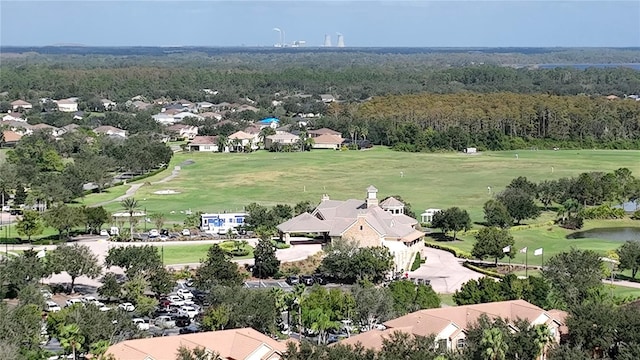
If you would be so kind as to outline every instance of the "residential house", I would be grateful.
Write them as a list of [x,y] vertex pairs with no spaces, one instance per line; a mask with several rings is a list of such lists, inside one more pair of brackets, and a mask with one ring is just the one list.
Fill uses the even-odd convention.
[[243,131],[238,131],[228,136],[229,142],[231,147],[233,151],[240,152],[244,151],[244,149],[248,147],[252,150],[258,150],[258,144],[259,140],[258,138],[258,134],[250,134]]
[[1,147],[10,147],[14,146],[19,142],[22,137],[22,135],[10,130],[5,130],[3,131],[2,132],[2,137],[0,143]]
[[329,94],[321,94],[320,96],[320,100],[324,103],[326,104],[331,103],[337,100],[335,98],[333,95]]
[[280,360],[287,349],[287,344],[276,340],[251,328],[233,329],[163,337],[157,337],[129,340],[114,344],[107,349],[106,356],[112,355],[116,360],[162,360],[175,359],[179,349],[182,346],[192,349],[199,347],[204,348],[206,353],[212,356],[216,352],[222,360]]
[[264,144],[264,149],[270,149],[275,146],[281,146],[294,145],[299,141],[300,137],[290,133],[282,133],[280,134],[270,135],[265,137]]
[[328,128],[320,128],[322,129],[312,130],[308,130],[308,134],[313,138],[316,138],[322,135],[330,135],[342,137],[342,133],[339,132]]
[[19,99],[14,101],[10,103],[13,111],[27,110],[31,110],[33,108],[32,104],[23,100]]
[[69,133],[77,131],[80,127],[79,125],[75,124],[69,124],[64,126],[60,129],[65,133]]
[[318,149],[328,149],[339,150],[342,146],[344,140],[341,136],[337,135],[324,134],[316,137],[312,137],[313,143],[311,148]]
[[54,101],[57,105],[59,111],[64,112],[76,112],[78,111],[78,107],[77,98],[67,98],[69,99],[54,100]]
[[357,242],[360,247],[370,247],[383,246],[388,248],[394,257],[395,272],[402,272],[409,268],[414,259],[416,254],[424,248],[423,238],[425,234],[417,229],[418,221],[404,214],[404,203],[400,212],[396,211],[398,203],[388,202],[379,203],[377,196],[378,190],[372,186],[368,186],[365,200],[351,199],[345,201],[331,200],[327,194],[322,196],[321,202],[311,214],[305,213],[297,216],[277,226],[281,237],[288,243],[292,233],[318,233],[333,241],[340,239]]
[[84,118],[85,114],[83,111],[78,111],[74,113],[73,120],[82,120]]
[[262,127],[270,127],[274,129],[278,128],[280,122],[278,118],[270,117],[272,118],[265,118],[259,121],[259,125]]
[[117,104],[114,102],[108,99],[101,99],[101,102],[104,108],[104,109],[109,111],[115,109],[115,108]]
[[10,112],[8,113],[2,117],[2,121],[13,121],[24,122],[28,121],[22,116],[24,115],[18,112]]
[[436,346],[451,350],[461,350],[465,345],[467,329],[474,325],[483,314],[492,319],[501,318],[509,324],[512,331],[518,331],[514,323],[518,319],[526,320],[532,325],[546,325],[551,333],[553,343],[558,344],[561,336],[567,332],[565,324],[566,313],[558,310],[546,311],[523,300],[506,301],[442,308],[420,310],[395,319],[390,320],[382,324],[387,328],[383,330],[371,330],[340,341],[340,344],[349,345],[361,344],[364,348],[378,350],[382,348],[383,340],[395,332],[401,332],[423,337],[435,336]]
[[246,133],[254,135],[259,137],[260,131],[261,133],[261,129],[260,127],[255,125],[250,125],[252,126],[249,126],[243,130]]
[[[214,152],[219,152],[218,137],[216,136],[195,136],[186,146],[189,151]],[[225,149],[225,153],[229,150]]]
[[203,121],[204,117],[194,113],[186,111],[175,114],[174,117],[173,115],[175,121],[178,122],[182,121],[186,118],[191,118],[199,121]]
[[132,101],[131,103],[127,102],[127,105],[133,107],[135,110],[142,111],[146,110],[152,107],[153,105],[149,103],[142,101],[138,100],[134,100],[136,101]]
[[121,129],[111,126],[102,125],[94,129],[93,130],[94,133],[109,136],[117,136],[122,138],[126,138],[126,130]]
[[248,111],[257,112],[259,111],[259,109],[253,106],[244,104],[242,105],[241,105],[236,108],[236,112]]
[[205,102],[200,102],[196,103],[196,107],[198,111],[205,110],[205,111],[214,107],[214,104],[209,102],[203,101]]
[[31,126],[31,130],[35,132],[36,131],[42,131],[50,133],[52,136],[57,137],[63,134],[64,130],[58,128],[44,123],[40,123]]
[[178,138],[190,140],[194,139],[198,134],[198,127],[189,125],[181,124],[177,124],[170,126],[166,129],[176,134]]
[[153,119],[158,123],[164,125],[172,125],[176,122],[172,113],[162,112],[152,116]]
[[221,113],[217,112],[206,112],[204,113],[199,114],[199,115],[206,119],[209,118],[213,118],[217,120],[222,120],[223,116]]
[[32,126],[26,122],[24,121],[6,120],[8,121],[4,121],[0,122],[0,126],[4,126],[5,127],[12,131],[13,131],[22,136],[29,135],[33,133]]

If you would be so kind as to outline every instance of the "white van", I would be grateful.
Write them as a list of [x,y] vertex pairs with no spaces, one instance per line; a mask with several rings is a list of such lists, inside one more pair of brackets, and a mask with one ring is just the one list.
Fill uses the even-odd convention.
[[56,303],[52,301],[46,301],[45,304],[44,310],[47,312],[56,312],[61,311],[61,307]]

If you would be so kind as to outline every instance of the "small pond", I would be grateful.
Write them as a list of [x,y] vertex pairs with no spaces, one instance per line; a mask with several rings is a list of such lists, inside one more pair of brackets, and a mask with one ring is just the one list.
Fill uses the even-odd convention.
[[604,239],[618,241],[636,240],[640,240],[640,227],[616,227],[612,228],[596,228],[584,231],[575,232],[567,236],[568,239],[582,239],[586,238],[595,239]]

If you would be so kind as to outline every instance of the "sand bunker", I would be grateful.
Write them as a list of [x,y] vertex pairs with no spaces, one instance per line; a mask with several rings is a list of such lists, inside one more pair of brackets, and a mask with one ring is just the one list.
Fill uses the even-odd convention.
[[160,191],[155,191],[154,194],[161,195],[165,195],[177,194],[181,193],[173,190],[158,190]]

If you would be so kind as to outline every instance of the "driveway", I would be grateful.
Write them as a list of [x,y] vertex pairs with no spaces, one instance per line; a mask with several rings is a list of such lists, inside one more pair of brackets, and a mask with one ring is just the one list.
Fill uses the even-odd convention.
[[449,252],[426,247],[422,252],[426,257],[426,262],[419,268],[412,272],[408,273],[409,278],[422,279],[429,279],[432,287],[436,293],[445,293],[443,294],[453,293],[461,288],[462,284],[472,279],[478,279],[485,276],[481,274],[465,268],[462,264],[463,260],[455,257]]

